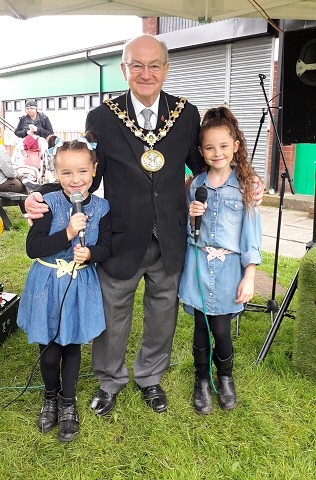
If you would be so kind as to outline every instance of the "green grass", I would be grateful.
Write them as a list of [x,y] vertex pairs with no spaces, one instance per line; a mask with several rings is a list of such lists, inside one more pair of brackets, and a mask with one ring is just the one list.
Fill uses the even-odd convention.
[[[198,480],[202,479],[237,480],[306,480],[314,480],[316,471],[315,418],[315,384],[293,372],[291,360],[292,350],[293,319],[285,317],[265,361],[256,367],[255,361],[270,329],[270,315],[262,312],[248,312],[242,316],[240,336],[234,339],[235,351],[235,377],[239,400],[238,408],[231,412],[220,411],[214,394],[215,413],[206,417],[196,415],[192,407],[193,367],[191,354],[193,327],[192,318],[181,310],[173,348],[172,365],[166,373],[162,382],[169,399],[168,412],[160,415],[153,413],[142,401],[139,391],[132,381],[118,396],[117,405],[112,415],[107,418],[98,418],[89,408],[90,400],[99,386],[91,371],[91,346],[83,346],[83,359],[78,388],[78,406],[81,419],[80,432],[76,440],[67,446],[58,442],[56,429],[46,435],[38,432],[36,424],[42,401],[41,376],[37,368],[31,388],[17,401],[5,409],[0,409],[0,480],[6,480],[131,480]],[[18,331],[9,337],[0,349],[1,376],[0,381],[0,396],[2,406],[10,401],[21,391],[16,388],[25,385],[38,353],[36,345],[28,345],[25,333]],[[30,263],[24,252],[24,242],[28,224],[21,216],[19,210],[12,207],[9,214],[14,221],[14,228],[0,236],[0,281],[5,282],[8,290],[21,294]],[[139,347],[142,324],[142,284],[137,294],[133,327],[127,355],[128,366],[132,369],[135,353]],[[280,258],[278,281],[287,289],[300,264],[298,260]],[[273,268],[273,255],[265,254],[262,268],[272,276]],[[255,298],[260,303],[269,299]],[[295,297],[290,308],[295,310]]]

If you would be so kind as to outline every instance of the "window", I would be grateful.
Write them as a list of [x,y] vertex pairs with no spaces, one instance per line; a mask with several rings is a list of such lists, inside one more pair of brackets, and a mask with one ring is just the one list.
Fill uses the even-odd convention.
[[46,101],[46,109],[49,110],[55,110],[55,99],[53,98],[47,98]]
[[12,101],[5,101],[4,103],[5,111],[12,111]]
[[84,96],[75,96],[74,99],[74,105],[73,105],[75,109],[84,109],[85,105],[85,100]]
[[123,94],[123,93],[127,93],[125,92],[111,92],[108,94],[108,98],[113,99]]
[[90,95],[89,98],[89,106],[90,108],[94,108],[100,105],[100,99],[99,95]]
[[68,98],[66,97],[60,97],[58,100],[58,109],[67,110],[68,108]]
[[21,102],[22,101],[18,100],[14,102],[14,110],[17,111],[21,111]]

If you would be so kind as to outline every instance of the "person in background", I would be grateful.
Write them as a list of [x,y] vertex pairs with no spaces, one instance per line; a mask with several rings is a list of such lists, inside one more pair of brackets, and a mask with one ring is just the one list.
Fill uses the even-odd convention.
[[37,101],[33,100],[28,100],[25,105],[26,115],[21,117],[17,126],[15,130],[15,135],[21,138],[26,138],[29,134],[31,137],[30,144],[35,135],[46,139],[49,135],[53,134],[53,128],[49,119],[46,115],[38,111]]
[[[108,100],[88,114],[85,128],[94,132],[98,143],[97,151],[98,165],[97,174],[92,188],[97,189],[103,179],[105,196],[109,199],[111,206],[112,230],[111,258],[97,266],[101,284],[107,323],[107,330],[94,340],[92,357],[94,374],[100,381],[100,388],[92,400],[91,407],[97,415],[103,416],[111,412],[116,403],[117,395],[129,383],[130,375],[125,360],[127,347],[132,326],[134,299],[140,280],[144,279],[144,314],[142,343],[134,364],[134,380],[146,404],[157,413],[165,412],[167,408],[167,396],[161,385],[163,375],[170,364],[172,346],[178,315],[178,287],[185,256],[187,209],[185,190],[185,163],[196,174],[201,158],[198,151],[200,116],[197,108],[184,98],[171,95],[161,89],[169,71],[168,51],[165,43],[150,35],[143,35],[126,43],[123,50],[121,68],[130,88],[128,92],[112,100]],[[40,193],[35,191],[26,201],[26,208],[31,218],[39,218],[45,210]],[[258,189],[258,199],[263,197],[262,183]]]
[[[245,304],[250,301],[254,293],[255,266],[261,263],[261,242],[262,232],[261,217],[252,197],[254,172],[248,160],[246,141],[235,116],[226,106],[209,109],[204,115],[200,132],[200,151],[205,163],[202,173],[188,181],[189,187],[188,201],[189,205],[188,240],[186,259],[179,290],[179,297],[184,304],[185,311],[194,315],[194,328],[193,351],[195,374],[193,401],[196,412],[207,415],[213,411],[210,382],[210,364],[212,358],[217,368],[218,386],[218,400],[222,409],[231,410],[237,406],[237,398],[233,376],[234,353],[231,332],[231,319],[244,309]],[[206,189],[206,202],[195,200],[197,189]],[[202,217],[199,236],[196,237],[195,226],[196,217]],[[215,347],[212,353],[210,332],[214,337]]]
[[[58,439],[63,442],[71,442],[79,431],[79,417],[76,405],[76,392],[81,360],[81,344],[88,343],[105,329],[105,320],[101,290],[95,263],[106,260],[110,255],[110,243],[111,239],[109,202],[89,193],[96,167],[95,144],[86,137],[81,137],[77,140],[65,142],[58,138],[54,147],[55,165],[62,189],[55,192],[47,193],[44,197],[48,210],[41,219],[35,220],[27,236],[26,249],[29,257],[36,259],[30,270],[20,302],[17,323],[28,335],[29,343],[38,343],[40,352],[40,367],[45,387],[44,402],[37,426],[41,432],[49,432],[59,423]],[[76,202],[80,202],[81,210],[75,208]]]
[[21,193],[26,194],[27,192],[26,188],[18,177],[18,175],[12,163],[9,155],[6,149],[3,145],[0,145],[0,192],[10,192]]

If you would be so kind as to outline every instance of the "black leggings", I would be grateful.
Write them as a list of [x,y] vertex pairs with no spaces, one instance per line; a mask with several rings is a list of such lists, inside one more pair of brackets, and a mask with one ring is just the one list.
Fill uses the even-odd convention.
[[[62,346],[56,343],[52,343],[40,358],[40,368],[46,390],[49,391],[55,390],[62,387],[62,395],[67,398],[71,398],[76,396],[76,391],[80,368],[81,360],[81,344],[71,344],[64,346]],[[39,345],[41,355],[46,346],[45,345]]]
[[[219,358],[223,360],[227,359],[233,353],[233,346],[231,334],[231,324],[232,314],[227,314],[225,315],[215,315],[217,316],[207,315],[208,324],[214,338],[216,351]],[[194,339],[193,344],[196,349],[203,349],[209,346],[209,336],[204,314],[203,312],[195,309],[194,312],[195,323],[194,330]]]

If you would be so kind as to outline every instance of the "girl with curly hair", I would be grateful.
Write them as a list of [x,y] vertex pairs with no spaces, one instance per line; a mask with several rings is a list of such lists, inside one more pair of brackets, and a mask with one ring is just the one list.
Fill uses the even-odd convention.
[[[217,369],[217,390],[220,407],[225,410],[234,409],[237,405],[237,397],[232,373],[233,369],[234,353],[231,331],[231,320],[243,310],[254,294],[255,266],[261,263],[261,242],[262,230],[260,214],[252,199],[254,170],[249,162],[245,137],[239,127],[237,119],[226,106],[207,110],[202,121],[200,136],[200,152],[205,161],[200,174],[189,180],[188,189],[189,216],[188,227],[188,243],[185,265],[180,284],[179,296],[183,303],[185,311],[193,315],[195,321],[194,328],[193,351],[195,374],[193,402],[196,412],[207,415],[213,411],[211,392],[211,369],[212,359]],[[212,336],[215,344],[212,350]]]

